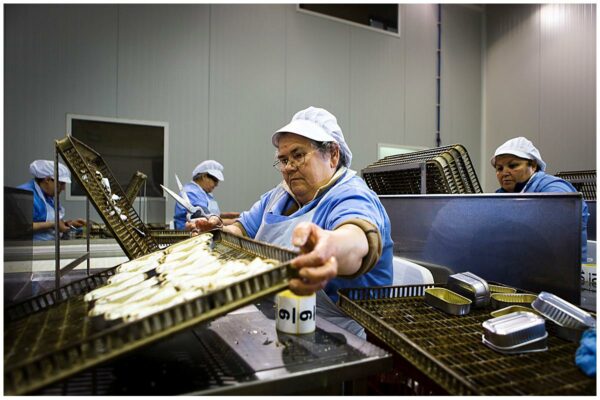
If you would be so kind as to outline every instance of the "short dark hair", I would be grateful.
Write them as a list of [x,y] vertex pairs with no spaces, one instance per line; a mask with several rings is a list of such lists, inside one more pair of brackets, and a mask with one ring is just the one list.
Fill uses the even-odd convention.
[[537,161],[537,160],[526,159],[529,166],[533,166],[534,161],[536,164],[536,168],[535,170],[536,172],[541,170],[541,167]]

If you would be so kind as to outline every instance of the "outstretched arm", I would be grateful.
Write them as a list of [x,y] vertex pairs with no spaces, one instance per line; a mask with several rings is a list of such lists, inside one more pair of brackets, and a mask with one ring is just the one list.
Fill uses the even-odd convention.
[[364,231],[355,225],[343,225],[332,231],[322,229],[313,223],[303,222],[294,229],[292,243],[299,248],[303,254],[292,260],[292,266],[299,269],[300,279],[291,279],[290,284],[290,289],[301,296],[311,294],[324,287],[328,281],[338,275],[353,275],[359,270],[363,258],[368,254],[369,246]]

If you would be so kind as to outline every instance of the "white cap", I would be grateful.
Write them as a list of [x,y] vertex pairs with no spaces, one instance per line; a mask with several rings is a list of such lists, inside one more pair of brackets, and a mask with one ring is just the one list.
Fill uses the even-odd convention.
[[536,160],[541,171],[544,171],[546,167],[546,163],[542,159],[539,151],[533,144],[533,143],[524,137],[518,137],[509,140],[496,149],[494,156],[490,159],[491,163],[495,168],[495,162],[496,156],[507,154],[511,154],[521,158],[532,160]]
[[[47,177],[50,177],[54,179],[54,161],[46,160],[34,160],[30,165],[29,170],[32,175],[36,178],[43,179]],[[59,162],[58,168],[59,172],[59,182],[71,183],[71,174],[69,170],[66,166]]]
[[196,166],[192,173],[192,177],[194,177],[198,174],[203,173],[207,173],[212,176],[216,178],[220,181],[224,181],[224,176],[222,172],[224,168],[219,162],[212,160],[206,160]]
[[278,144],[280,133],[293,133],[318,142],[335,142],[339,144],[341,152],[345,154],[347,162],[346,168],[350,166],[352,154],[345,140],[341,129],[337,122],[336,117],[325,109],[310,106],[306,109],[298,112],[294,115],[290,123],[276,131],[272,136],[272,143],[276,148]]

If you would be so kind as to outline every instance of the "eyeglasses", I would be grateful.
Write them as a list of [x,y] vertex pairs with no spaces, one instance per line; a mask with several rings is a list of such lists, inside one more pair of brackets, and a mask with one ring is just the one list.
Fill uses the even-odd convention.
[[317,150],[316,149],[306,153],[300,152],[300,151],[292,153],[291,159],[287,158],[278,159],[273,163],[273,167],[278,171],[283,172],[288,165],[295,169],[297,169],[304,165],[307,156]]

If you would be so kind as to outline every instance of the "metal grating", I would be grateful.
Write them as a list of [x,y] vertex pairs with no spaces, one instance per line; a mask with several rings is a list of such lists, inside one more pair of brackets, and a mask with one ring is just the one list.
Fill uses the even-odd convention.
[[574,364],[574,355],[578,345],[558,338],[550,333],[547,352],[513,355],[504,355],[495,352],[481,343],[483,331],[481,323],[490,318],[490,309],[474,309],[466,316],[453,316],[428,306],[424,301],[424,290],[435,285],[414,285],[377,288],[341,289],[339,305],[350,315],[424,374],[449,393],[455,395],[592,395],[596,393],[596,380],[585,376]]
[[580,192],[583,194],[584,200],[589,200],[591,201],[596,200],[596,170],[584,170],[582,171],[569,171],[559,172],[554,176],[556,176],[569,182]]
[[144,184],[146,182],[147,176],[140,171],[136,171],[133,175],[125,191],[126,196],[129,201],[129,203],[133,205],[135,199],[140,189]]
[[362,170],[362,175],[368,186],[378,194],[421,194],[421,167],[426,163],[426,193],[435,194],[445,194],[481,193],[482,191],[470,159],[464,146],[456,144],[454,145],[404,154],[392,155],[379,160]]
[[[129,201],[125,193],[100,155],[83,143],[70,135],[56,142],[56,147],[65,162],[77,180],[83,188],[87,196],[129,259],[134,259],[159,249],[158,245],[141,219]],[[98,177],[97,171],[101,173],[103,177],[108,179],[112,193],[120,198],[115,201],[111,199]],[[121,215],[125,216],[127,220],[121,220]]]
[[[385,166],[373,168],[370,171],[362,170],[363,178],[369,187],[379,195],[392,194],[408,194],[421,193],[421,168],[422,162],[417,164],[406,164],[398,167],[390,166]],[[449,183],[445,178],[441,166],[436,162],[426,163],[426,193],[453,193]]]
[[463,145],[459,144],[455,144],[450,151],[456,151],[460,156],[460,164],[464,173],[463,177],[468,179],[468,181],[472,187],[473,193],[483,193],[481,186],[478,179],[474,168],[469,155],[466,149]]
[[186,331],[171,338],[154,344],[140,351],[132,352],[111,362],[95,367],[32,393],[34,395],[77,395],[81,396],[100,395],[179,395],[187,393],[225,388],[256,379],[253,370],[213,332],[206,329],[206,325],[201,325],[198,329],[202,330],[202,337],[196,333],[196,329]]
[[116,267],[33,298],[5,309],[4,373],[5,393],[11,395],[28,393],[110,359],[156,341],[247,304],[261,297],[286,289],[290,278],[296,271],[287,263],[295,256],[295,252],[215,230],[214,250],[223,259],[252,259],[256,256],[278,260],[281,264],[273,269],[130,323],[118,322],[113,325],[97,324],[98,320],[87,317],[88,306],[82,298],[85,293],[106,283],[107,279],[115,273]]
[[171,245],[190,238],[192,234],[192,231],[174,230],[151,230],[150,233],[161,249],[165,248]]

